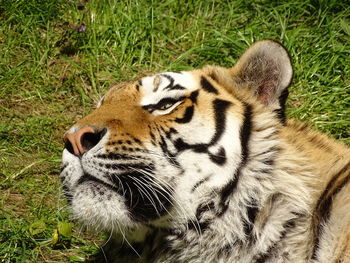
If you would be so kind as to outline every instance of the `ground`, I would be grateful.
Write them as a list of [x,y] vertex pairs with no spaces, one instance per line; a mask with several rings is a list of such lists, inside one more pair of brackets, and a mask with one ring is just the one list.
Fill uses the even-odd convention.
[[224,1],[186,1],[174,0],[156,1],[40,0],[1,0],[0,5],[0,230],[0,262],[81,262],[97,251],[103,239],[103,234],[85,230],[76,222],[70,219],[66,203],[62,195],[58,178],[61,152],[63,147],[62,138],[64,131],[79,118],[88,113],[99,98],[113,83],[146,75],[153,72],[190,69],[208,64],[227,66],[234,64],[245,49],[255,41],[268,38],[282,42],[291,53],[295,72],[288,107],[288,116],[300,120],[350,145],[349,131],[350,117],[350,6],[348,1],[324,0],[247,1],[243,0]]

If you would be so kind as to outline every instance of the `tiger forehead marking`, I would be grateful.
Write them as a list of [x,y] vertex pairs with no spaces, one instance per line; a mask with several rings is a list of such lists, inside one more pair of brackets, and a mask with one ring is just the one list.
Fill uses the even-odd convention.
[[172,97],[176,98],[184,94],[199,88],[198,87],[197,82],[192,74],[188,72],[165,72],[157,75],[146,77],[140,80],[141,92],[141,100],[140,104],[143,106],[145,105],[154,104],[160,100],[164,96],[168,97]]
[[290,59],[284,47],[273,41],[268,40],[258,42],[248,49],[233,67],[207,66],[201,69],[179,72],[165,72],[122,83],[110,89],[100,101],[96,109],[76,123],[65,135],[65,148],[63,152],[61,178],[64,191],[70,203],[72,214],[85,224],[113,235],[106,256],[109,262],[155,262],[159,263],[216,262],[260,263],[265,262],[332,262],[346,262],[349,253],[350,219],[350,152],[348,148],[302,125],[286,119],[284,112],[292,70]]

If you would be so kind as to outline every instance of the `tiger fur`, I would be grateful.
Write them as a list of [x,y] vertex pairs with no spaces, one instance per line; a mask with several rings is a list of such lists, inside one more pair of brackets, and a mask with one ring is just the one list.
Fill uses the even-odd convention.
[[110,89],[93,112],[76,123],[65,135],[66,147],[63,153],[61,177],[64,191],[69,201],[73,216],[84,224],[111,235],[102,262],[244,262],[325,262],[350,262],[350,151],[346,146],[293,120],[286,120],[284,110],[292,75],[292,67],[288,53],[278,42],[265,40],[253,44],[232,68],[208,66],[201,69],[184,72],[167,72],[120,84]]

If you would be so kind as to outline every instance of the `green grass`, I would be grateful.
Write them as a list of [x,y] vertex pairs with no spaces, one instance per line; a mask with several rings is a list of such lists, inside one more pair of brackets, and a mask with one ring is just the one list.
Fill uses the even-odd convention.
[[[289,102],[288,116],[304,121],[349,145],[350,105],[350,5],[348,1],[325,0],[299,1],[242,1],[184,1],[175,0],[153,1],[108,1],[92,0],[88,1],[58,0],[1,0],[0,5],[0,220],[0,262],[80,262],[98,250],[97,245],[102,239],[80,229],[80,225],[73,223],[72,232],[66,205],[61,195],[58,177],[63,133],[71,124],[90,111],[97,99],[114,83],[155,72],[173,70],[183,70],[210,64],[229,66],[233,64],[247,47],[255,41],[267,38],[279,40],[289,49],[294,63],[295,74]],[[83,25],[87,29],[79,32]]]

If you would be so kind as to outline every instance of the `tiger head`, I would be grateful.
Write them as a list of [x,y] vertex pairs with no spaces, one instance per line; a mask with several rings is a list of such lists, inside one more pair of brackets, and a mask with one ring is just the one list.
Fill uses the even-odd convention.
[[[273,136],[284,121],[284,106],[292,76],[292,69],[288,52],[278,43],[267,39],[256,43],[248,49],[233,68],[207,66],[198,70],[182,72],[166,72],[123,83],[111,88],[101,100],[93,112],[76,123],[65,135],[61,179],[74,216],[86,224],[109,231],[120,228],[132,232],[148,227],[170,228],[198,220],[204,203],[221,215],[228,207],[227,197],[234,186],[237,173],[254,153],[265,150],[260,144],[259,149],[255,148],[254,140],[264,140],[264,136]],[[271,146],[266,142],[266,148]]]

